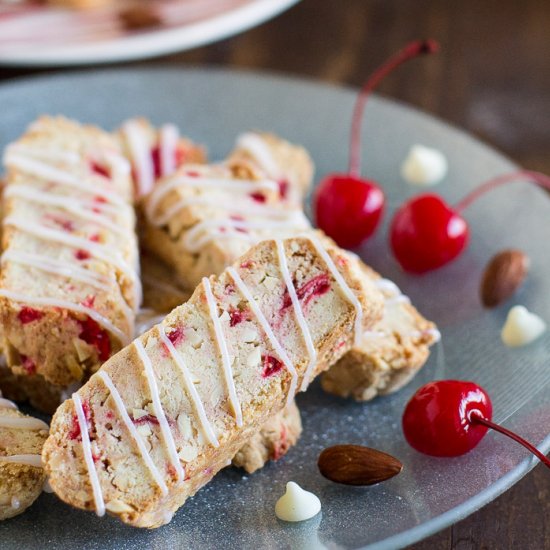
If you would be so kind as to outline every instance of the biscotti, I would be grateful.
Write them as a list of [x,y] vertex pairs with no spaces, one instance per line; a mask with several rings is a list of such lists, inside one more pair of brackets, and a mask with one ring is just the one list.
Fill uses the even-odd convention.
[[283,237],[299,233],[310,226],[300,207],[292,207],[281,201],[277,182],[265,178],[262,172],[250,168],[245,171],[242,166],[221,164],[217,165],[185,165],[172,175],[157,182],[152,192],[143,198],[144,222],[141,231],[142,245],[159,256],[174,269],[184,285],[193,289],[204,276],[219,273],[257,242],[275,235]]
[[14,403],[2,397],[0,392],[0,520],[8,519],[25,511],[36,499],[43,489],[46,478],[41,462],[41,451],[48,434],[48,425],[38,419],[25,415],[19,411]]
[[63,118],[43,117],[34,123],[20,140],[8,148],[5,154],[6,184],[3,195],[2,258],[0,273],[0,320],[3,328],[2,343],[8,366],[18,375],[40,375],[49,383],[64,387],[84,379],[133,338],[135,312],[141,299],[135,218],[132,206],[133,194],[129,163],[123,157],[116,141],[108,134],[94,127],[81,125]]
[[430,347],[440,340],[440,334],[435,324],[425,319],[392,281],[383,278],[377,273],[363,264],[362,268],[366,276],[370,278],[384,296],[384,313],[382,319],[370,330],[364,333],[359,343],[327,372],[321,376],[321,385],[325,391],[343,397],[352,397],[358,401],[368,401],[379,395],[386,395],[394,392],[405,386],[425,363],[430,353]]
[[157,527],[168,522],[174,512],[220,470],[269,418],[291,401],[297,389],[305,389],[310,381],[346,353],[363,330],[368,330],[381,315],[382,298],[374,286],[356,278],[336,248],[325,249],[314,237],[260,242],[218,277],[203,280],[187,303],[173,311],[165,320],[108,361],[54,416],[42,457],[53,488],[61,499],[76,507],[110,513],[135,526]]

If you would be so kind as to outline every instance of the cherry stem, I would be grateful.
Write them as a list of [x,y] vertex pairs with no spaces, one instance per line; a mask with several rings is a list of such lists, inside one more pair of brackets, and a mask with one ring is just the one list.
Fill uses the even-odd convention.
[[472,413],[470,416],[470,422],[481,424],[487,426],[487,427],[503,434],[517,442],[523,446],[536,456],[544,465],[550,468],[550,459],[542,453],[533,445],[515,433],[483,417],[478,413]]
[[349,168],[349,174],[353,177],[360,177],[361,151],[361,123],[366,102],[370,94],[387,75],[404,62],[420,55],[435,53],[439,50],[439,44],[434,40],[421,40],[410,43],[392,57],[377,69],[370,77],[363,86],[355,105],[352,121],[350,153]]
[[495,177],[482,184],[468,194],[456,205],[455,210],[460,213],[467,208],[481,196],[497,187],[511,182],[517,180],[529,180],[541,187],[550,191],[550,177],[540,172],[525,170],[521,170],[513,172]]

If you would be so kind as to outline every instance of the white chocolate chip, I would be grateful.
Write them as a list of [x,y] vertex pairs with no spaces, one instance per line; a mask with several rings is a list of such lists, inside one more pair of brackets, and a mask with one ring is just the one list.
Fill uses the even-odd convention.
[[189,440],[192,438],[192,431],[191,422],[188,416],[182,413],[177,417],[177,423],[179,430],[181,434],[184,439]]
[[221,315],[220,315],[219,319],[223,322],[229,322],[230,320],[230,316],[229,314],[225,309]]
[[187,340],[188,341],[194,346],[198,345],[198,344],[202,343],[202,340],[199,334],[194,330],[190,330],[184,334]]
[[286,486],[286,493],[276,502],[275,510],[276,516],[283,521],[294,522],[304,521],[313,517],[319,513],[321,509],[321,503],[318,497],[312,493],[304,490],[296,482],[288,482]]
[[245,329],[242,334],[242,338],[245,343],[249,343],[256,342],[258,338],[258,334],[255,330],[251,329]]
[[117,499],[115,499],[110,501],[105,504],[105,508],[109,511],[113,513],[128,513],[134,510],[127,504]]
[[155,417],[156,419],[156,415],[154,406],[153,402],[151,402],[147,404],[146,409],[148,414]]
[[147,415],[148,414],[145,410],[141,409],[137,409],[136,408],[132,409],[132,416],[134,420],[137,420]]
[[198,454],[198,450],[196,447],[192,446],[187,446],[185,447],[179,451],[178,456],[183,460],[186,462],[190,462],[196,458]]
[[247,360],[247,366],[252,368],[259,365],[261,361],[261,352],[259,347],[255,347],[253,351],[248,355]]
[[150,426],[146,423],[143,424],[141,424],[136,427],[136,430],[141,436],[145,438],[149,437],[152,433]]
[[278,279],[270,276],[266,276],[263,282],[263,283],[269,290],[273,290],[277,287],[279,283]]
[[518,347],[526,345],[534,341],[542,335],[546,330],[547,326],[544,320],[535,314],[531,313],[523,306],[514,306],[509,312],[501,333],[501,338],[504,344],[510,347]]
[[444,178],[447,172],[448,166],[447,159],[439,150],[418,144],[412,146],[401,168],[401,175],[410,184],[422,186],[430,186],[436,184]]

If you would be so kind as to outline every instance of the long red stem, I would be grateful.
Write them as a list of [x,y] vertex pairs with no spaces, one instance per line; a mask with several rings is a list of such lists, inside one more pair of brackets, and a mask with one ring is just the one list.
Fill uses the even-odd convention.
[[410,43],[392,57],[375,71],[363,86],[355,105],[352,122],[350,150],[349,171],[350,175],[357,178],[360,176],[361,130],[361,123],[365,105],[369,95],[384,78],[397,67],[406,61],[422,54],[427,54],[436,53],[439,49],[439,44],[434,40],[421,40]]
[[485,425],[489,428],[499,432],[514,440],[523,446],[536,456],[544,465],[550,468],[550,459],[542,453],[533,445],[518,435],[511,431],[482,417],[480,414],[475,413],[470,415],[470,421]]
[[540,172],[525,170],[520,170],[511,173],[498,176],[489,180],[478,187],[465,196],[455,207],[455,211],[460,212],[467,208],[481,196],[497,187],[511,182],[517,180],[530,180],[541,187],[550,190],[550,177]]

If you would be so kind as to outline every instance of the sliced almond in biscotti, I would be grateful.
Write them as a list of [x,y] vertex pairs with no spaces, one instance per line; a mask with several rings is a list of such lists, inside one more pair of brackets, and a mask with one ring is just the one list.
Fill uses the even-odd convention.
[[[57,410],[43,454],[51,485],[61,499],[77,507],[102,513],[107,509],[127,523],[143,527],[157,527],[167,522],[184,501],[212,478],[265,423],[291,401],[297,389],[304,389],[312,378],[330,366],[354,344],[355,335],[369,328],[381,315],[382,299],[375,287],[356,277],[335,247],[326,249],[315,239],[303,238],[261,242],[218,277],[203,280],[187,303],[174,310],[166,319],[109,360],[91,380]],[[241,335],[253,329],[259,334],[258,341],[245,342]],[[257,346],[261,350],[258,362],[251,366],[247,359]],[[269,289],[261,282],[268,276],[279,281],[275,289]],[[142,424],[150,427],[151,435],[143,438],[135,429]],[[145,410],[146,414],[133,418],[133,409]],[[133,509],[126,513],[120,503]],[[188,416],[191,428],[181,419]]]

